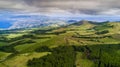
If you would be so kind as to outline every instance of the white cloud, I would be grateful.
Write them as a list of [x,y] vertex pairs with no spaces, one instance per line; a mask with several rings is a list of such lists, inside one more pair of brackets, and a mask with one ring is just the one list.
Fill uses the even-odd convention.
[[94,15],[105,14],[109,15],[107,14],[111,15],[115,14],[119,12],[118,10],[120,9],[120,3],[119,5],[120,1],[118,0],[0,0],[0,9],[3,10],[1,9],[6,9],[11,10],[25,12],[36,13],[40,14],[38,13],[47,14],[64,14],[69,15],[67,14],[71,15],[72,12],[72,14],[89,15]]
[[102,14],[105,15],[103,14],[108,15],[120,15],[120,9],[109,9],[111,10],[101,12],[101,14]]

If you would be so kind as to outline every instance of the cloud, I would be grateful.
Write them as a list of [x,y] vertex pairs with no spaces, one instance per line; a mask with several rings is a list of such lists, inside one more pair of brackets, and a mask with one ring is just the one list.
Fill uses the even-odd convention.
[[34,13],[49,14],[64,14],[68,15],[69,13],[69,15],[73,14],[88,15],[118,15],[120,12],[120,4],[119,6],[120,1],[118,0],[0,0],[0,9],[6,9],[16,11],[27,12]]

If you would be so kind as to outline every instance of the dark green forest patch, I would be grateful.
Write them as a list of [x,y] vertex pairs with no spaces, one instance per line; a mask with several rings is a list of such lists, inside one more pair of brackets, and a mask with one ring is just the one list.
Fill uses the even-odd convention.
[[28,66],[29,67],[76,67],[75,64],[76,51],[77,52],[82,52],[84,56],[85,57],[89,60],[93,61],[94,62],[93,67],[119,67],[120,65],[120,55],[118,51],[120,51],[120,44],[108,44],[110,45],[106,44],[107,45],[103,44],[105,45],[99,45],[83,46],[62,46],[55,48],[53,48],[51,49],[45,46],[41,47],[36,49],[37,52],[42,52],[46,51],[44,52],[48,51],[53,53],[46,56],[39,58],[35,58],[31,60],[29,60],[27,64]]

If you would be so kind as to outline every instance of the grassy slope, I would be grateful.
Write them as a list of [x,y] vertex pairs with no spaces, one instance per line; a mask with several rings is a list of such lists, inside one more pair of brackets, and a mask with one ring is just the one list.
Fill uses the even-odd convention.
[[25,34],[8,34],[7,38],[12,38],[19,37]]
[[120,34],[120,23],[118,22],[107,22],[109,23],[104,23],[99,25],[95,27],[95,30],[99,31],[108,30],[110,32],[107,34]]
[[[116,34],[116,32],[119,36],[119,31],[120,27],[118,22],[117,24],[115,23],[106,23],[111,26],[111,25],[115,25],[114,26],[113,28],[106,27],[106,24],[96,25],[86,22],[81,25],[71,25],[67,27],[63,28],[60,28],[56,30],[49,31],[49,33],[59,32],[60,31],[67,31],[64,33],[62,33],[58,35],[52,34],[48,35],[44,34],[40,35],[42,34],[35,34],[36,37],[42,37],[40,36],[45,37],[49,37],[51,38],[40,39],[42,38],[35,39],[31,39],[37,42],[29,44],[25,43],[27,44],[24,44],[18,45],[14,47],[15,49],[21,53],[27,53],[34,52],[34,50],[40,46],[46,45],[47,46],[52,47],[50,48],[56,47],[60,45],[88,45],[93,44],[91,45],[96,44],[109,44],[107,43],[113,44],[120,43],[118,39],[120,38],[115,38],[115,35],[114,38],[103,38],[95,39],[93,38],[92,40],[88,38],[81,38],[78,37],[83,37],[84,34],[85,37],[87,36],[92,37],[97,36],[95,37],[100,36],[104,36],[102,35],[96,35],[95,32],[97,32],[93,29],[90,28],[94,28],[92,27],[96,26],[97,31],[108,30],[110,31],[110,34],[106,34],[106,35],[110,35],[111,37],[111,33],[114,34]],[[28,57],[29,56],[24,56],[21,54],[18,56],[16,56],[10,59],[5,61],[6,62],[1,63],[1,66],[5,67],[7,65],[11,67],[16,66],[12,63],[17,62],[14,64],[18,65],[17,64],[19,65],[16,67],[24,67],[25,63],[26,65],[27,60],[33,58],[34,57],[39,57],[47,54],[45,53],[33,53]],[[92,65],[92,62],[86,59],[82,59],[81,56],[82,54],[81,53],[77,53],[77,56],[76,63],[78,66],[79,67],[79,65],[84,65],[84,64],[87,66],[82,66],[84,67],[88,67],[87,65]],[[18,36],[14,34],[10,34],[8,37],[8,38],[12,38],[11,35],[16,37]],[[26,60],[26,61],[21,64],[20,64],[25,58]],[[77,38],[75,37],[71,37],[74,36],[78,36]],[[26,38],[25,38],[26,40],[28,39]],[[114,31],[115,28],[115,33]],[[3,55],[4,57],[4,54]],[[83,63],[80,63],[81,62]]]
[[34,52],[32,53],[30,53],[20,54],[4,62],[0,63],[0,67],[28,67],[26,65],[28,60],[29,60],[33,58],[37,58],[47,55],[49,52],[38,53]]
[[[70,45],[85,45],[94,44],[98,44],[102,43],[100,44],[107,43],[114,43],[112,44],[117,43],[119,43],[119,41],[115,39],[107,38],[105,38],[95,39],[99,41],[95,41],[93,40],[91,41],[90,39],[86,38],[79,38],[71,37],[75,35],[80,36],[82,35],[87,36],[91,36],[89,37],[95,36],[99,36],[101,35],[96,35],[95,33],[96,31],[90,29],[93,28],[95,26],[98,26],[96,27],[97,29],[98,30],[109,29],[108,27],[104,28],[102,28],[106,26],[106,22],[105,24],[97,25],[99,26],[86,22],[85,22],[81,25],[71,25],[65,28],[60,28],[56,30],[51,31],[49,32],[54,33],[56,31],[66,31],[66,33],[63,33],[59,35],[51,34],[52,35],[48,35],[44,34],[46,35],[42,35],[38,34],[34,36],[41,37],[41,36],[43,37],[47,37],[45,36],[50,37],[52,38],[40,39],[32,39],[36,41],[36,43],[30,44],[24,44],[16,46],[15,45],[15,49],[19,51],[24,52],[35,51],[33,50],[40,46],[46,45],[50,47],[56,47],[60,45],[67,45],[65,44]],[[108,26],[111,24],[112,24],[116,25],[113,23],[108,24],[107,22]],[[119,28],[118,26],[117,28]]]
[[0,46],[4,46],[8,44],[5,42],[0,42]]
[[81,52],[77,52],[76,59],[76,63],[75,61],[76,67],[92,67],[93,66],[93,62],[89,60],[84,58],[83,60],[83,56],[84,57],[82,53]]
[[11,54],[12,53],[0,52],[0,61],[4,60],[5,58]]

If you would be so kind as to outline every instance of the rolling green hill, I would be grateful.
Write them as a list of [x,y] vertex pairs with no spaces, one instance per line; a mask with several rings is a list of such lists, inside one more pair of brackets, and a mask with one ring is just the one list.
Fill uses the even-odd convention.
[[[14,30],[8,31],[0,35],[0,67],[40,67],[38,66],[45,67],[49,66],[52,67],[66,67],[67,65],[70,67],[94,67],[119,67],[120,63],[119,64],[120,54],[120,48],[119,50],[120,42],[120,23],[118,22],[108,22],[100,23],[89,21],[84,20],[79,22],[78,22],[65,26],[61,27],[57,27],[51,28],[53,27],[38,28],[24,29],[18,30]],[[57,53],[56,53],[58,50],[58,56]],[[56,58],[56,62],[55,60],[54,58]],[[109,52],[111,51],[112,53]],[[72,55],[70,56],[67,55]]]

